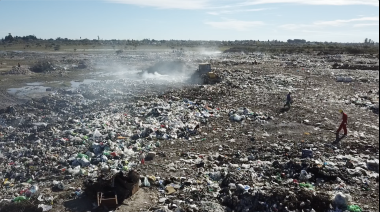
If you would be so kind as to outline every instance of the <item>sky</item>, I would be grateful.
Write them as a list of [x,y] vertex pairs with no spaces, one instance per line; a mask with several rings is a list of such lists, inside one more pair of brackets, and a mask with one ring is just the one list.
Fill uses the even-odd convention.
[[334,42],[364,42],[365,37],[379,42],[379,0],[373,0],[0,0],[0,38],[4,37],[10,33],[15,36],[33,35],[43,39],[57,38],[82,39],[111,39],[132,39],[139,40],[144,39],[167,40],[216,40],[220,41],[235,40],[275,40],[286,41],[290,39],[305,39],[309,41]]

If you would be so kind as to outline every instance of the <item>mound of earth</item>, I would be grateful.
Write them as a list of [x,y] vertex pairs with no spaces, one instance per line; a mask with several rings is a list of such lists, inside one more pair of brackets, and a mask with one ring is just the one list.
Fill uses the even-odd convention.
[[30,67],[19,67],[13,66],[11,70],[3,73],[3,75],[28,75],[32,74],[32,73],[29,68]]

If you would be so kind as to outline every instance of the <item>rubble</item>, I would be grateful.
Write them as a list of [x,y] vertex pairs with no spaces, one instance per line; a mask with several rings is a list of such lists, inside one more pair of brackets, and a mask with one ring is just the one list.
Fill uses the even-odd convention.
[[13,66],[11,70],[6,72],[2,73],[2,75],[31,75],[32,73],[29,68],[30,67],[19,67]]
[[[378,210],[378,145],[379,141],[378,114],[372,112],[372,108],[378,103],[378,72],[337,70],[331,66],[340,58],[322,55],[314,58],[298,55],[248,55],[225,53],[213,59],[216,74],[223,76],[223,81],[214,85],[194,85],[183,79],[127,77],[113,80],[104,80],[81,86],[74,90],[58,89],[54,94],[0,111],[0,150],[2,191],[0,199],[18,200],[36,197],[41,209],[53,212],[55,205],[47,204],[56,201],[56,192],[72,191],[72,198],[91,197],[97,208],[110,206],[107,200],[119,206],[141,187],[152,190],[159,196],[155,205],[150,207],[150,211],[309,211],[357,210],[366,203]],[[335,143],[335,129],[340,122],[339,111],[342,107],[349,115],[349,136]],[[145,59],[151,62],[156,55],[128,56],[131,63],[140,63]],[[294,103],[289,110],[282,109],[289,91],[294,94]],[[345,75],[353,76],[349,83],[343,83],[336,78]],[[195,61],[199,59],[185,54],[185,61]],[[78,187],[84,181],[83,191]],[[361,78],[370,80],[355,80]]]

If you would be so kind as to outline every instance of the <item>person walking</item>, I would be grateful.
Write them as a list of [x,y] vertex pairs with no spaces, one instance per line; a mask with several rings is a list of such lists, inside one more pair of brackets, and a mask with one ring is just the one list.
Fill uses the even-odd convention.
[[286,107],[290,108],[292,103],[293,103],[291,95],[291,92],[289,92],[287,96],[287,100],[285,106],[284,104],[284,109]]
[[140,153],[140,160],[142,165],[145,165],[145,160],[146,156],[144,152],[142,150]]
[[344,137],[347,136],[348,132],[347,127],[348,119],[348,115],[346,113],[345,114],[343,110],[338,111],[342,114],[342,122],[339,128],[336,133],[336,137],[338,141],[339,139],[339,135],[341,130],[343,129],[344,131]]

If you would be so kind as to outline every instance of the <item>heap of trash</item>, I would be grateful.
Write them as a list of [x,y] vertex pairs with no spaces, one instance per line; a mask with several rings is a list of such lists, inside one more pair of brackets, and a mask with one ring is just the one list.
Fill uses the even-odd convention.
[[[115,208],[134,194],[149,189],[157,198],[157,202],[145,210],[160,212],[177,211],[238,211],[376,211],[374,202],[378,202],[379,162],[378,143],[378,114],[371,111],[378,103],[378,86],[371,82],[354,81],[346,83],[337,82],[335,73],[318,64],[325,58],[316,59],[306,58],[297,62],[293,70],[279,65],[285,62],[294,62],[289,55],[267,56],[250,56],[238,54],[227,54],[213,60],[214,72],[223,77],[223,82],[213,85],[191,85],[184,80],[124,79],[100,81],[74,89],[56,89],[48,96],[30,100],[26,104],[9,107],[0,111],[0,137],[1,201],[14,203],[33,200],[45,211],[53,211],[59,199],[57,193],[69,190],[71,199],[89,197],[98,210]],[[343,108],[350,118],[350,135],[339,143],[334,141],[336,128],[340,120],[338,111]],[[288,111],[283,109],[287,92],[293,92],[294,103]],[[254,60],[259,60],[261,65],[252,65]],[[372,73],[375,79],[379,73]]]

